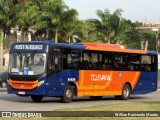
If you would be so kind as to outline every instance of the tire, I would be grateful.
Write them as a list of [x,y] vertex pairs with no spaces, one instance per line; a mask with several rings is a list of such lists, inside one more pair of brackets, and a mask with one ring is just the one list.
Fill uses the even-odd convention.
[[1,84],[2,89],[3,88],[6,88],[7,87],[7,83],[3,81]]
[[102,99],[103,96],[91,96],[89,97],[93,100],[98,100]]
[[64,103],[68,103],[72,102],[72,101],[74,94],[74,90],[73,86],[69,85],[67,85],[65,90],[64,93],[64,94],[61,98],[61,102]]
[[43,98],[43,96],[36,95],[32,95],[31,98],[34,102],[40,102]]
[[131,92],[131,87],[127,84],[125,84],[122,90],[122,95],[120,97],[121,100],[128,100],[130,96]]

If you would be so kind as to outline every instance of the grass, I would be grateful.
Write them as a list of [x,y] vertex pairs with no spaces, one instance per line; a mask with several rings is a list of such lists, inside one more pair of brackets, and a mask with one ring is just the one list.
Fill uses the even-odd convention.
[[[89,107],[83,108],[79,108],[67,109],[67,110],[65,109],[65,111],[156,111],[160,111],[160,101],[156,102],[158,101],[154,102],[137,102],[139,103],[132,102],[128,103],[114,104],[110,105],[96,106]],[[58,110],[60,111],[64,111],[64,110]]]

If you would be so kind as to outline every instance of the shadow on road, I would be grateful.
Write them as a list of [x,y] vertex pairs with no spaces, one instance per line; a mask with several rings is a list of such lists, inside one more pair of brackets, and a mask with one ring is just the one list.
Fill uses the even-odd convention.
[[[42,101],[40,102],[33,102],[30,97],[25,97],[14,95],[4,94],[4,97],[1,93],[0,98],[0,100],[5,101],[17,102],[24,103],[48,103],[55,102],[53,103],[58,103],[62,102],[60,100],[60,98],[52,97],[44,97]],[[104,97],[98,100],[94,100],[89,98],[90,97],[75,97],[72,102],[74,103],[79,102],[86,102],[91,101],[89,102],[96,101],[102,102],[105,101],[110,101],[108,102],[115,101],[113,102],[118,101],[124,101],[126,100],[114,100],[116,99],[112,96],[106,96],[108,97]],[[127,101],[138,100],[136,101],[146,99],[148,98],[144,96],[131,96],[129,100],[127,100]]]

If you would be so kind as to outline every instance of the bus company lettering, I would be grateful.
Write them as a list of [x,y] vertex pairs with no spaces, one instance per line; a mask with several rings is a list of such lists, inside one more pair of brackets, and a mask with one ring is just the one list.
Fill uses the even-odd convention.
[[43,45],[15,45],[14,49],[23,50],[42,50],[43,49]]
[[107,81],[105,80],[111,81],[112,79],[111,80],[111,75],[103,75],[97,74],[99,75],[95,74],[91,74],[90,77],[91,75],[91,81]]

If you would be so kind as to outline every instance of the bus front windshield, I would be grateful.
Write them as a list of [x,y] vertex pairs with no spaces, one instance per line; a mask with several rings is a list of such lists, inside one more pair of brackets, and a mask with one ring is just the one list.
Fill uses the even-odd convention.
[[46,55],[45,53],[38,53],[32,52],[34,53],[11,53],[10,56],[10,65],[9,70],[10,74],[17,75],[36,75],[43,74],[45,71]]

